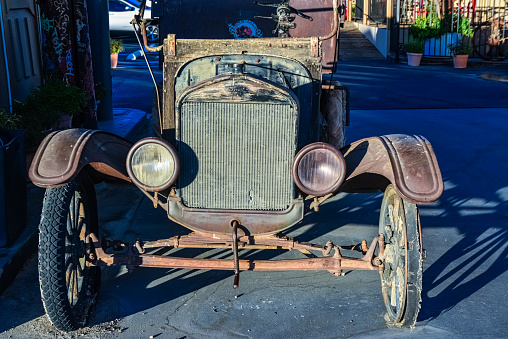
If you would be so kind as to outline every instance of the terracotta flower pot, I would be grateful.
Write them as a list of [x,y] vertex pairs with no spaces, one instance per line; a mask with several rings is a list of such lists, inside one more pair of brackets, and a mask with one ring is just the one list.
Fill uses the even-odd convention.
[[453,60],[454,68],[466,68],[467,66],[468,59],[468,55],[453,55]]
[[421,58],[422,60],[423,53],[407,53],[408,61],[408,65],[411,66],[420,66]]
[[111,68],[113,69],[117,67],[118,59],[118,54],[110,54],[111,60]]

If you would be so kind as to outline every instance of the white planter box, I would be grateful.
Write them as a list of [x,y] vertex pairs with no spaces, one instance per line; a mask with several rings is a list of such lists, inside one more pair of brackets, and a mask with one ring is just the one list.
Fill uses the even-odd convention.
[[438,38],[433,38],[425,40],[425,48],[424,55],[427,56],[452,56],[452,55],[448,46],[450,44],[454,44],[461,39],[461,34],[457,33],[447,33]]

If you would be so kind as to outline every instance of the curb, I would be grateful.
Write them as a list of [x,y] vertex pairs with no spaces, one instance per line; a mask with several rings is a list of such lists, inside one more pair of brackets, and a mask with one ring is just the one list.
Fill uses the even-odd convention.
[[[487,68],[496,68],[501,69],[505,68],[508,69],[508,59],[503,61],[493,61],[485,60],[478,58],[468,58],[468,67],[473,68],[480,68],[478,67]],[[453,68],[453,61],[451,57],[433,57],[423,56],[421,61],[420,66],[430,65],[431,66],[448,66]],[[404,55],[400,55],[398,63],[407,64],[407,57]],[[388,58],[392,63],[397,63],[394,56],[389,56]]]
[[44,193],[44,189],[37,187],[30,182],[27,182],[27,196],[31,202],[26,204],[31,207],[27,209],[27,225],[20,235],[10,247],[0,248],[0,295],[15,278],[19,271],[23,266],[26,260],[37,250],[38,236],[38,226]]

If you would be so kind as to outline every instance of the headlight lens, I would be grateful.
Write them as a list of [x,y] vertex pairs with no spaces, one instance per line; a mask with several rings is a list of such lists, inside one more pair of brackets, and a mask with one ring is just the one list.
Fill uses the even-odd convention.
[[322,196],[335,191],[340,187],[345,177],[345,161],[341,153],[332,146],[324,143],[314,143],[303,148],[296,156],[293,166],[293,176],[296,184],[305,193],[317,196]]
[[146,190],[151,192],[164,190],[174,183],[178,173],[178,161],[174,148],[164,140],[156,138],[148,138],[140,141],[132,147],[127,160],[127,167],[129,175],[136,185]]

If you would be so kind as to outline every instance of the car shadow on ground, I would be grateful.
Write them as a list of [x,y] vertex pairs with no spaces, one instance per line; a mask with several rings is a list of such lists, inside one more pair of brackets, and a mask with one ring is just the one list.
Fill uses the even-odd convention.
[[[440,257],[432,261],[424,271],[423,280],[422,305],[419,320],[424,321],[430,321],[454,308],[458,304],[482,289],[498,277],[508,272],[508,225],[507,221],[508,201],[508,187],[491,187],[491,195],[463,197],[457,186],[452,184],[450,189],[445,191],[440,200],[444,211],[438,218],[442,227],[456,226],[462,238],[455,243],[450,238],[452,245]],[[447,239],[441,239],[442,246],[446,246]]]
[[[429,266],[424,263],[422,306],[418,321],[429,321],[446,312],[465,299],[482,289],[493,279],[505,273],[508,269],[508,231],[506,225],[495,225],[499,220],[499,214],[507,209],[507,203],[497,196],[460,199],[452,187],[446,191],[438,202],[427,206],[421,206],[424,237],[424,248],[429,252],[434,250],[426,246],[425,234],[430,234],[434,227],[456,227],[463,238],[454,244],[447,250],[433,261],[432,254],[425,260]],[[92,317],[90,325],[94,325],[148,310],[153,307],[193,293],[206,286],[228,279],[233,280],[233,273],[229,271],[214,271],[171,269],[149,269],[141,268],[130,274],[124,274],[120,268],[107,268],[102,276],[116,276],[101,294],[102,298],[99,303],[96,315]],[[339,245],[355,245],[365,238],[369,243],[377,233],[379,209],[383,193],[374,194],[342,194],[321,206],[319,213],[310,213],[303,222],[289,229],[284,232],[302,242],[309,241],[324,245],[328,239]],[[228,250],[220,250],[178,249],[174,255],[184,257],[232,259],[232,252]],[[288,252],[277,250],[241,250],[240,255],[241,259],[252,259],[269,260]],[[186,229],[166,220],[160,221],[168,224],[171,234],[186,234]],[[489,207],[479,210],[476,206],[485,202],[491,202]],[[368,232],[358,232],[349,223],[362,226],[362,230]],[[490,225],[487,229],[475,225]],[[383,298],[379,289],[379,299]],[[433,213],[434,208],[441,212]],[[112,297],[113,294],[122,298]],[[459,206],[471,206],[465,208]],[[469,215],[477,213],[481,215]]]

